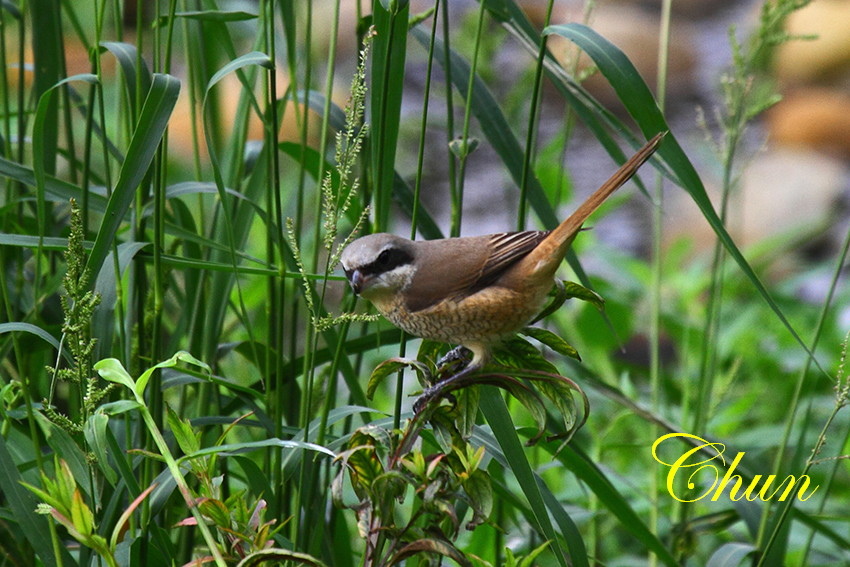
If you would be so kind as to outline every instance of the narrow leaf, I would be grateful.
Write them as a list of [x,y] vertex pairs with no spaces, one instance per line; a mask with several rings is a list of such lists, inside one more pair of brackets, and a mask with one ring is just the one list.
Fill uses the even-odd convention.
[[[139,92],[144,93],[149,91],[153,79],[144,59],[138,56],[138,51],[135,45],[122,42],[101,42],[100,46],[101,50],[107,51],[115,57],[121,67],[126,87],[126,93],[130,102],[131,111],[136,115],[139,103],[137,99]],[[141,84],[137,86],[137,77]]]
[[425,364],[413,359],[395,357],[381,363],[375,368],[370,376],[367,387],[366,394],[367,398],[371,399],[380,383],[387,377],[396,373],[406,368],[412,368],[416,371],[421,383],[425,377],[430,377],[430,372]]
[[[53,567],[57,565],[56,559],[53,554],[53,547],[50,536],[50,530],[47,524],[48,520],[34,512],[39,501],[21,484],[22,478],[14,461],[8,449],[5,437],[0,434],[0,488],[4,495],[5,501],[20,528],[23,535],[32,547],[39,559],[47,566]],[[60,549],[61,560],[64,565],[76,565],[64,547]]]
[[756,547],[751,544],[735,542],[730,542],[724,544],[713,553],[709,559],[706,567],[739,567],[747,557],[755,555],[757,551]]
[[[572,41],[588,54],[612,86],[629,113],[636,121],[645,135],[649,136],[661,131],[670,130],[648,87],[626,55],[614,45],[587,26],[576,23],[548,26],[544,31],[544,35],[556,34]],[[678,182],[691,196],[725,248],[771,309],[797,342],[820,369],[819,363],[770,294],[735,244],[713,207],[700,178],[692,164],[673,135],[669,133],[665,141],[659,148],[658,152],[678,178]]]
[[[60,344],[56,339],[46,331],[37,326],[30,323],[15,322],[9,323],[0,323],[0,334],[12,332],[26,332],[35,335],[51,345],[55,349],[59,352]],[[73,364],[73,359],[67,351],[63,350],[62,354],[66,361]]]
[[99,272],[108,252],[112,246],[120,226],[135,196],[135,191],[146,175],[167,126],[168,120],[176,103],[180,88],[180,81],[171,75],[155,74],[134,133],[130,142],[125,161],[122,165],[117,183],[109,200],[101,227],[96,237],[87,265],[88,272],[94,274]]
[[484,388],[481,397],[481,408],[505,457],[507,463],[514,474],[532,511],[535,521],[535,527],[546,539],[551,541],[554,554],[559,564],[565,567],[570,564],[579,567],[588,567],[587,550],[581,537],[567,538],[570,560],[566,556],[555,533],[542,496],[533,472],[514,428],[513,422],[502,398],[492,388]]
[[522,330],[522,334],[532,337],[553,350],[558,353],[573,358],[577,360],[581,360],[576,349],[559,336],[549,330],[537,327],[527,327]]

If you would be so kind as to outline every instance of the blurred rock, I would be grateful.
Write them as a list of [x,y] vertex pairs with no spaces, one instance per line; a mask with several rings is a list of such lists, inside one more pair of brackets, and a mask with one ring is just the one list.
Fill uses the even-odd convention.
[[814,0],[811,4],[790,15],[787,22],[786,31],[792,35],[818,35],[816,40],[792,40],[780,46],[777,50],[775,60],[775,75],[785,84],[811,83],[817,81],[834,81],[850,72],[850,0]]
[[[63,49],[65,61],[66,77],[93,72],[88,50],[74,35],[65,35],[63,39]],[[13,33],[6,36],[6,82],[12,90],[18,86],[20,77],[18,61],[20,56],[18,49],[18,38]],[[31,45],[28,40],[25,46],[23,55],[24,67],[23,79],[25,87],[31,87],[34,76],[33,70],[35,60]],[[104,77],[111,77],[115,75],[116,59],[108,53],[103,53],[101,57],[101,69]],[[132,37],[124,41],[132,42],[136,40]]]
[[[198,141],[202,157],[207,154],[207,147],[203,129],[204,124],[201,101],[198,102],[194,118],[191,111],[188,88],[183,88],[169,124],[169,149],[180,157],[188,159],[193,155],[192,125],[198,125]],[[307,145],[318,149],[320,137],[321,116],[302,105],[288,101],[282,110],[281,125],[278,131],[278,141],[300,142],[304,120],[308,120],[307,129]],[[216,134],[221,137],[228,137],[233,131],[240,98],[244,87],[236,75],[231,73],[223,78],[214,88],[218,90],[219,108],[213,110],[219,117],[216,122],[224,127],[224,131]],[[263,122],[256,112],[251,111],[248,120],[247,140],[263,140],[264,128]],[[277,90],[279,98],[284,95],[290,80],[277,68]],[[263,78],[257,78],[256,83],[255,96],[262,102],[262,93],[259,85],[263,85]],[[347,93],[340,93],[333,101],[339,105],[345,105]]]
[[850,94],[836,89],[816,88],[803,88],[794,90],[766,114],[766,124],[769,130],[771,140],[778,144],[797,147],[802,146],[820,150],[850,160]]
[[[627,55],[650,88],[654,91],[658,78],[657,74],[660,22],[658,15],[629,4],[620,5],[609,3],[596,5],[587,24],[619,48]],[[669,99],[692,98],[697,90],[695,79],[696,57],[691,23],[678,21],[672,26],[671,33],[668,66],[667,94]],[[560,37],[552,36],[548,44],[553,54],[565,69],[570,70],[577,68],[579,75],[591,66],[591,60],[577,49],[575,45]],[[582,84],[606,106],[619,106],[619,99],[606,79],[598,71],[586,79]],[[583,18],[581,7],[571,3],[557,4],[551,23],[582,22]]]
[[[674,16],[693,19],[699,19],[712,16],[736,4],[737,0],[705,0],[699,1],[692,0],[688,1],[672,1],[671,11]],[[651,13],[657,13],[661,11],[663,0],[596,0],[595,5],[618,9],[624,6],[631,8],[638,8]],[[538,24],[543,23],[549,0],[522,0],[518,2],[531,20]],[[558,1],[560,5],[571,3],[578,6],[583,6],[586,2],[575,0],[568,0],[564,2]]]
[[[707,0],[697,1],[692,0],[688,1],[673,1],[671,7],[673,16],[695,19],[700,19],[710,17],[737,4],[739,0]],[[656,11],[661,11],[663,0],[615,0],[621,3],[628,3],[637,5],[646,8],[650,8]]]
[[[727,229],[738,247],[747,248],[771,238],[797,233],[803,235],[810,233],[805,240],[813,240],[824,234],[835,215],[845,215],[838,206],[847,190],[848,168],[845,162],[813,151],[775,148],[755,157],[747,167],[729,203]],[[715,234],[685,191],[677,189],[668,197],[665,208],[665,240],[668,245],[682,238],[691,239],[696,253],[706,253],[714,246]],[[706,187],[715,208],[719,208],[719,192],[717,188]],[[782,256],[780,270],[797,263],[799,259]]]

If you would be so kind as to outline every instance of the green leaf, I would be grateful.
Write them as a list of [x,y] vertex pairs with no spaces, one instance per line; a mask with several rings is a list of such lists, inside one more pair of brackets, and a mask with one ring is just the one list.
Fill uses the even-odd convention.
[[549,546],[549,542],[544,542],[521,559],[516,567],[532,567],[536,565],[535,561],[537,557],[541,553]]
[[422,538],[414,541],[406,545],[397,552],[389,561],[388,565],[395,565],[404,560],[421,553],[434,553],[451,559],[463,567],[471,567],[471,563],[461,551],[448,540],[431,538],[426,539]]
[[467,525],[467,529],[471,530],[487,520],[492,510],[493,502],[493,491],[490,482],[490,478],[488,474],[481,470],[474,470],[470,476],[462,481],[463,488],[468,497],[474,513],[472,520]]
[[274,64],[271,58],[266,54],[258,51],[254,51],[243,55],[225,65],[211,77],[208,83],[208,89],[214,86],[227,75],[248,66],[257,65],[269,69],[274,69]]
[[497,367],[488,367],[481,373],[473,375],[468,382],[454,382],[443,388],[446,393],[462,388],[467,388],[471,385],[486,384],[506,390],[509,394],[522,404],[532,417],[537,428],[537,437],[541,436],[545,430],[546,418],[546,410],[542,400],[536,393],[516,378],[502,373],[504,370]]
[[200,449],[200,444],[199,439],[188,420],[181,419],[170,405],[166,404],[167,420],[168,425],[178,444],[183,453],[187,455],[194,453]]
[[8,11],[15,19],[20,20],[22,19],[22,15],[19,9],[12,0],[3,0],[0,4],[4,10]]
[[748,557],[755,556],[758,550],[753,544],[734,542],[729,542],[724,544],[713,553],[707,563],[707,567],[737,567],[743,564],[744,560]]
[[573,358],[577,360],[581,360],[576,349],[559,336],[549,330],[537,327],[525,327],[521,332],[523,334],[533,338],[560,354]]
[[328,102],[325,96],[320,92],[313,90],[299,90],[296,95],[297,101],[301,103],[306,103],[307,106],[320,116],[324,113],[325,106],[329,104],[329,126],[337,131],[343,131],[345,128],[345,111],[332,101]]
[[55,476],[52,495],[59,499],[65,507],[59,510],[63,513],[69,513],[73,507],[75,495],[77,491],[77,484],[74,475],[66,461],[57,455],[54,455],[54,470]]
[[171,75],[155,74],[133,135],[115,187],[108,202],[103,221],[97,235],[87,263],[87,268],[91,274],[98,274],[109,251],[112,247],[119,228],[136,195],[136,191],[145,176],[164,133],[170,116],[176,103],[180,88],[180,81]]
[[71,520],[76,530],[85,538],[81,543],[85,543],[87,539],[91,536],[94,528],[94,519],[91,510],[83,500],[80,490],[75,490],[72,497],[71,512]]
[[108,381],[120,384],[135,392],[136,388],[136,384],[134,380],[124,368],[120,361],[114,358],[109,358],[96,362],[93,368],[103,378]]
[[[35,414],[36,421],[54,454],[62,460],[63,466],[69,469],[73,478],[88,478],[90,467],[86,454],[71,435],[55,423],[50,420],[41,412]],[[80,484],[87,496],[93,499],[97,498],[97,494],[89,494],[90,487]]]
[[[0,233],[0,245],[9,246],[14,246],[26,248],[37,248],[41,245],[42,250],[53,250],[60,251],[68,248],[68,239],[60,237],[47,237],[41,238],[37,236],[21,234],[12,234]],[[82,245],[86,246],[86,242]]]
[[572,445],[569,445],[555,455],[556,459],[585,484],[599,499],[603,506],[613,514],[619,521],[621,526],[633,535],[650,551],[666,564],[672,567],[679,565],[671,553],[635,512],[629,503],[617,488],[588,456]]
[[103,413],[108,416],[117,415],[138,409],[140,406],[139,402],[132,400],[119,400],[119,401],[107,403],[102,405],[97,408],[97,412]]
[[324,563],[318,559],[305,553],[279,548],[270,548],[251,553],[238,563],[236,567],[259,567],[271,564],[288,564],[289,562],[316,567],[325,567]]
[[[109,445],[107,439],[107,431],[109,420],[109,415],[99,410],[98,412],[90,416],[86,422],[84,429],[84,434],[89,447],[94,455],[98,466],[109,484],[114,486],[118,479],[118,475],[115,469],[110,465],[109,458]],[[130,402],[134,407],[138,407],[138,402]]]
[[[51,91],[62,80],[64,51],[61,16],[62,12],[59,0],[35,0],[28,5],[26,12],[30,17],[27,27],[33,30],[31,44],[34,62],[32,92],[39,101],[39,107],[45,99],[43,95]],[[59,104],[49,95],[46,100],[46,107],[39,110],[43,116],[42,120],[36,120],[40,129],[33,131],[33,136],[42,139],[38,145],[39,151],[34,151],[33,160],[39,162],[38,168],[49,174],[55,174],[58,154],[58,145],[60,133]]]
[[346,466],[352,487],[360,500],[371,500],[378,497],[373,492],[373,485],[376,479],[383,474],[385,470],[374,445],[370,443],[356,445],[341,454],[342,462]]
[[[211,241],[223,243],[227,247],[208,256],[211,261],[231,265],[229,272],[220,272],[212,275],[205,291],[211,297],[229,297],[235,285],[239,294],[240,309],[243,303],[237,277],[238,251],[245,249],[250,229],[254,224],[256,209],[244,202],[234,202],[227,189],[228,182],[234,183],[234,171],[239,170],[242,163],[243,146],[235,140],[229,147],[225,147],[225,159],[219,156],[220,151],[213,136],[219,129],[212,113],[213,105],[209,104],[216,84],[229,73],[235,72],[244,86],[242,93],[248,101],[240,100],[236,120],[246,122],[251,107],[259,114],[259,106],[242,70],[247,66],[256,65],[268,70],[273,69],[273,62],[267,55],[257,52],[252,52],[235,59],[220,69],[207,83],[204,93],[203,111],[204,133],[214,179],[220,202],[218,215],[223,222],[215,223]],[[264,200],[270,182],[267,175],[267,166],[271,149],[264,144],[248,180],[240,187],[248,203]],[[215,352],[220,332],[229,303],[221,301],[211,304],[205,315],[205,323],[199,343],[203,352]],[[241,313],[250,337],[251,332],[250,319],[246,313]]]
[[567,544],[571,561],[569,561],[557,538],[544,502],[538,483],[520,443],[503,399],[492,388],[483,388],[481,400],[481,408],[504,455],[506,463],[514,474],[531,509],[534,518],[535,528],[544,538],[552,542],[553,551],[558,562],[564,567],[570,564],[576,567],[589,567],[587,550],[578,532],[563,534]]
[[114,336],[114,311],[118,296],[118,291],[121,287],[120,280],[133,258],[142,250],[152,244],[148,242],[124,242],[117,246],[117,253],[118,257],[117,270],[111,269],[115,265],[111,260],[112,256],[116,251],[112,249],[107,256],[104,265],[110,268],[100,270],[94,284],[94,291],[100,295],[101,300],[95,310],[92,324],[93,336],[98,340],[94,351],[96,355],[110,353]]
[[[39,487],[30,484],[21,480],[19,484],[37,497],[40,502],[47,504],[52,507],[61,509],[64,508],[63,504],[60,499],[49,492]],[[34,503],[33,510],[36,510],[36,505]],[[54,485],[50,484],[51,488]]]
[[376,476],[372,484],[373,493],[377,495],[382,499],[397,499],[403,497],[409,484],[412,484],[406,475],[396,470],[389,470]]
[[[36,203],[39,243],[37,255],[42,256],[43,238],[46,234],[47,228],[46,187],[46,176],[55,172],[55,165],[57,153],[57,140],[58,134],[56,130],[57,116],[57,107],[53,101],[53,95],[58,88],[73,81],[81,80],[93,84],[97,84],[97,77],[90,74],[73,76],[59,81],[54,85],[40,94],[33,123],[32,145],[33,155],[33,168],[36,186]],[[37,263],[35,281],[35,295],[41,293],[38,287],[40,283],[39,268]],[[40,70],[36,75],[36,84],[39,80]],[[38,58],[38,48],[36,47],[36,57]]]
[[[82,189],[77,186],[49,175],[45,175],[43,180],[44,186],[45,198],[55,202],[67,203],[72,198],[82,200]],[[36,174],[32,169],[0,157],[0,174],[28,186],[37,187]],[[93,211],[100,212],[105,211],[107,202],[105,197],[97,193],[89,191],[89,204]]]
[[604,309],[604,299],[594,291],[578,283],[569,281],[563,281],[564,291],[567,298],[574,298],[591,303],[600,311]]
[[398,142],[404,79],[409,10],[408,2],[398,2],[395,10],[390,10],[379,3],[373,3],[373,25],[375,30],[371,66],[371,112],[372,128],[370,133],[375,217],[377,230],[383,230],[389,225],[390,213],[390,202],[392,196],[396,150]]
[[406,358],[395,357],[381,363],[375,368],[370,376],[367,386],[366,397],[371,400],[377,388],[384,379],[389,376],[407,368],[414,368],[421,383],[432,375],[426,364],[413,359]]
[[[240,11],[204,10],[206,11],[191,11],[175,12],[174,18],[183,18],[200,21],[218,22],[220,23],[246,21],[259,18],[256,14]],[[157,25],[162,26],[166,25],[169,19],[166,15],[157,20]]]
[[213,524],[221,528],[228,529],[231,523],[230,512],[223,502],[219,500],[210,498],[206,498],[201,500],[198,507],[202,514],[208,517],[212,520]]
[[[549,26],[543,31],[544,35],[559,35],[575,43],[588,54],[611,85],[626,108],[646,136],[670,130],[649,89],[633,65],[622,51],[587,26],[575,23]],[[693,165],[685,154],[675,137],[670,132],[656,153],[662,157],[678,179],[677,183],[687,191],[728,252],[771,309],[797,342],[820,369],[819,363],[770,294],[737,247],[720,220]]]
[[[59,352],[60,347],[59,342],[51,335],[46,331],[35,325],[29,323],[17,322],[0,323],[0,334],[15,332],[26,332],[35,335],[51,345]],[[63,349],[62,354],[63,358],[70,363],[74,362],[70,354]]]
[[[572,381],[565,377],[558,375],[541,376],[534,378],[537,387],[558,409],[564,422],[567,433],[561,437],[569,439],[585,422],[589,414],[589,400],[582,390]],[[581,395],[583,402],[583,409],[580,419],[578,416],[573,392],[577,392]]]
[[495,363],[512,369],[531,370],[536,370],[556,374],[557,370],[553,364],[544,358],[539,349],[526,340],[519,336],[515,335],[504,341],[493,351],[493,359]]
[[284,440],[276,438],[272,438],[256,441],[236,443],[204,447],[186,455],[182,460],[195,458],[209,455],[220,454],[227,456],[240,454],[263,448],[273,447],[315,451],[333,458],[337,457],[336,453],[325,447],[317,444],[302,441],[290,440]]
[[[101,42],[100,48],[112,54],[116,59],[121,67],[126,87],[125,91],[130,103],[130,108],[133,116],[137,116],[139,104],[138,94],[147,92],[151,89],[152,77],[143,57],[139,56],[135,45],[123,42]],[[137,79],[141,82],[137,85]]]
[[197,359],[189,353],[185,351],[179,351],[168,359],[159,363],[145,371],[136,382],[136,393],[141,399],[144,395],[144,391],[150,378],[157,369],[175,367],[181,362],[192,364],[201,368],[207,373],[211,373],[210,367],[205,363]]

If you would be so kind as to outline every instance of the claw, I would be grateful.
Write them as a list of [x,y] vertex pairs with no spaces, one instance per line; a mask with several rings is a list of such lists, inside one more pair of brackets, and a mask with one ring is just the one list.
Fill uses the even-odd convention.
[[[470,361],[471,359],[471,351],[465,347],[461,346],[458,346],[449,351],[449,352],[437,361],[436,366],[438,371],[438,375],[448,366],[459,361],[463,363],[458,371],[458,373],[463,371]],[[451,377],[445,378],[450,380]]]
[[[439,401],[442,397],[453,397],[450,391],[462,387],[462,383],[469,375],[478,370],[478,366],[467,366],[456,373],[438,382],[432,386],[424,390],[418,399],[413,403],[413,410],[416,415],[422,412],[431,402],[435,400]],[[448,387],[452,387],[447,391]]]

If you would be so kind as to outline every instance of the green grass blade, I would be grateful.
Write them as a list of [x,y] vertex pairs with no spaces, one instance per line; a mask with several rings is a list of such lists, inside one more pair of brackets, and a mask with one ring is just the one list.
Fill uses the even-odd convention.
[[[249,12],[241,11],[206,10],[204,11],[192,11],[176,12],[174,15],[175,18],[184,18],[203,21],[223,23],[230,22],[237,22],[257,19],[257,15]],[[158,23],[163,26],[166,22],[167,18],[162,18]]]
[[[375,185],[374,192],[375,222],[378,230],[385,230],[389,223],[394,171],[394,165],[399,132],[401,105],[404,81],[409,2],[393,2],[389,9],[380,2],[374,2],[373,22],[376,34],[373,42],[371,85],[371,111],[372,129],[370,133],[372,166],[372,173]],[[394,12],[388,11],[396,7]]]
[[[101,48],[114,56],[122,70],[125,82],[127,95],[129,99],[131,112],[134,117],[138,106],[137,93],[149,92],[153,79],[149,70],[143,59],[139,57],[137,47],[131,44],[122,42],[101,42]],[[140,84],[137,85],[137,78]]]
[[[297,102],[304,103],[316,113],[321,115],[324,111],[326,103],[326,98],[324,94],[318,91],[312,90],[305,91],[301,90],[296,95]],[[345,127],[345,111],[331,101],[329,106],[328,123],[330,127],[337,131],[343,131]]]
[[[641,143],[635,139],[623,122],[592,97],[582,86],[566,73],[554,57],[547,53],[543,60],[545,74],[565,99],[572,109],[589,129],[608,153],[618,164],[625,161],[626,156],[609,132],[609,129],[613,129],[629,140],[636,149]],[[541,36],[513,0],[483,0],[488,9],[520,42],[527,50],[531,58],[538,59]],[[646,193],[638,178],[633,179],[641,190]]]
[[[64,54],[61,18],[62,11],[58,0],[35,0],[31,3],[29,13],[32,19],[32,50],[35,64],[33,82],[34,95],[39,99],[58,84],[63,77]],[[53,175],[56,171],[56,164],[59,135],[59,106],[57,101],[50,98],[44,110],[45,118],[42,124],[40,133],[44,140],[42,150],[44,172]]]
[[68,246],[68,239],[60,237],[49,237],[41,238],[36,236],[17,234],[0,233],[0,245],[27,248],[39,248],[40,244],[43,250],[65,250]]
[[[100,271],[95,282],[94,289],[102,298],[94,313],[92,326],[93,334],[97,339],[95,347],[95,359],[105,356],[112,352],[112,346],[115,335],[113,331],[113,316],[118,297],[119,281],[130,262],[141,250],[150,245],[150,242],[127,242],[117,245],[118,263],[118,273],[110,269]],[[114,265],[110,260],[104,263],[108,266]],[[110,251],[108,257],[115,252]]]
[[[5,436],[0,435],[0,485],[6,501],[14,514],[15,519],[33,549],[46,566],[56,566],[57,562],[53,554],[54,549],[51,541],[47,518],[36,513],[35,509],[38,502],[31,492],[23,487],[20,483],[22,478],[7,447]],[[64,565],[76,565],[65,548],[60,548],[61,560]]]
[[126,157],[120,171],[118,180],[106,208],[103,222],[97,235],[87,265],[88,272],[94,274],[99,272],[108,252],[112,246],[119,228],[134,198],[135,191],[147,173],[177,100],[180,88],[180,81],[173,76],[162,74],[155,74],[141,113],[138,124],[130,142]]
[[723,545],[714,552],[707,563],[707,567],[737,567],[743,564],[744,560],[749,556],[755,555],[756,549],[754,545],[734,542],[730,542]]
[[[489,143],[497,153],[517,186],[522,183],[523,169],[523,150],[495,99],[485,84],[479,77],[475,77],[472,86],[472,111]],[[554,210],[546,198],[544,190],[535,176],[530,175],[528,179],[529,199],[533,209],[545,227],[554,228],[560,222]],[[450,57],[453,83],[463,97],[466,97],[469,81],[470,65],[458,54],[450,50]],[[410,31],[413,37],[427,48],[430,42],[431,34],[425,27],[417,26]],[[435,37],[434,54],[435,60],[442,62],[445,58],[445,45],[441,39]]]
[[[572,23],[550,26],[544,30],[544,34],[556,34],[574,42],[588,54],[612,86],[630,114],[635,120],[645,135],[650,136],[669,128],[649,89],[633,65],[622,51],[590,28],[581,24]],[[735,244],[714,209],[698,174],[671,132],[660,146],[657,154],[663,158],[678,180],[678,184],[688,192],[719,239],[764,300],[798,343],[819,367],[819,363],[768,291]]]
[[51,421],[43,413],[34,413],[36,421],[53,452],[67,463],[74,476],[78,480],[79,487],[85,495],[87,501],[94,502],[100,497],[96,494],[91,494],[91,486],[85,480],[89,478],[89,470],[86,455],[69,433]]
[[602,504],[619,520],[622,527],[631,533],[650,551],[666,564],[675,567],[678,563],[671,553],[633,510],[629,503],[592,460],[586,455],[568,445],[555,458],[561,462],[597,496]]
[[[26,332],[35,335],[51,345],[54,349],[59,350],[60,346],[59,342],[51,335],[46,331],[39,327],[30,323],[20,322],[11,322],[7,323],[0,323],[0,335],[13,332]],[[62,353],[65,360],[69,363],[73,363],[73,359],[69,353],[63,349]]]
[[[45,200],[67,203],[72,197],[81,201],[82,191],[80,187],[70,183],[45,174],[43,181]],[[5,176],[27,186],[36,187],[38,183],[35,171],[25,166],[0,157],[0,176]],[[107,201],[105,197],[96,193],[90,192],[90,207],[93,212],[105,212]]]
[[[91,74],[72,77],[59,81],[41,94],[37,105],[33,127],[33,168],[36,185],[36,202],[38,233],[40,239],[37,254],[40,258],[42,254],[42,243],[47,231],[47,217],[48,213],[45,196],[45,180],[47,173],[55,171],[56,147],[55,128],[50,127],[51,120],[55,120],[53,96],[56,90],[71,81],[82,80],[93,84],[97,82],[97,78]],[[41,263],[37,263],[34,281],[34,294],[37,298],[41,292],[40,287],[41,283],[40,270]]]
[[[229,62],[213,75],[206,87],[203,106],[206,140],[216,188],[219,196],[223,222],[215,227],[214,240],[225,243],[228,248],[211,253],[211,258],[214,262],[231,264],[231,273],[220,272],[214,275],[209,286],[210,298],[229,298],[232,287],[239,284],[236,278],[238,259],[237,250],[243,250],[256,214],[253,202],[262,202],[267,186],[268,150],[265,146],[257,157],[254,168],[243,189],[245,201],[236,202],[227,191],[226,178],[231,167],[218,154],[213,137],[214,123],[209,111],[208,103],[213,95],[215,87],[228,73],[236,72],[242,80],[242,71],[247,67],[258,66],[265,69],[273,69],[273,61],[266,55],[259,52],[251,52]],[[216,300],[205,315],[204,333],[201,356],[211,359],[217,347],[218,334],[225,316],[228,302]],[[252,328],[243,308],[243,317],[248,333],[252,335]],[[236,153],[238,144],[234,143],[224,151],[230,154]],[[250,104],[257,105],[256,98],[250,93]],[[245,308],[240,289],[240,307]]]
[[538,531],[551,542],[553,551],[560,564],[564,567],[570,564],[576,567],[587,566],[587,551],[578,532],[565,533],[571,561],[567,559],[566,555],[557,538],[536,479],[514,428],[513,422],[503,400],[496,389],[484,386],[481,390],[481,409],[491,427],[494,435],[531,508],[536,520]]

